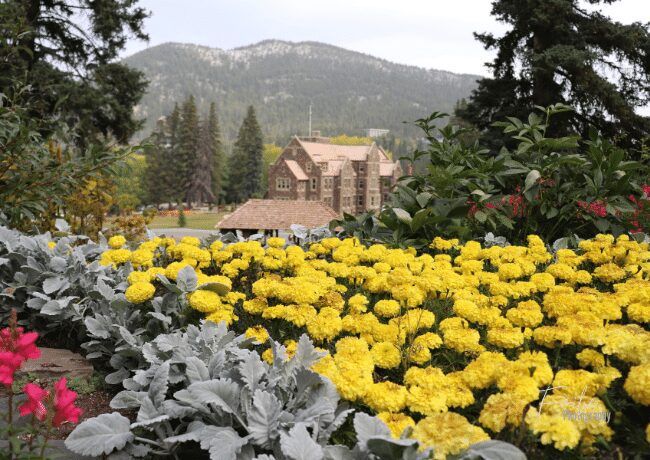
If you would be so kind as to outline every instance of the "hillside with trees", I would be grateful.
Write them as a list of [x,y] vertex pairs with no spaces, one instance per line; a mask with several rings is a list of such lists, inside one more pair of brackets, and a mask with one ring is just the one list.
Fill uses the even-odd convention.
[[231,147],[249,105],[254,105],[266,140],[282,145],[294,134],[306,134],[308,127],[308,106],[313,105],[313,127],[326,135],[348,134],[362,136],[364,128],[386,128],[399,138],[417,136],[417,128],[407,124],[434,111],[451,112],[457,100],[468,96],[475,87],[478,76],[457,74],[396,64],[371,56],[316,42],[296,43],[271,40],[229,51],[189,44],[167,43],[147,49],[125,59],[124,63],[143,72],[150,82],[147,92],[136,109],[136,115],[146,119],[145,128],[137,135],[143,139],[155,126],[156,120],[172,110],[175,102],[194,94],[199,112],[208,111],[211,101],[216,101],[222,127],[224,142]]

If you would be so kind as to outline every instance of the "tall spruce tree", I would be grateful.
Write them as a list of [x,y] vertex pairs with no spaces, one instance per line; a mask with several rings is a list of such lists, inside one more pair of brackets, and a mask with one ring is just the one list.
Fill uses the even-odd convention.
[[215,203],[215,198],[212,189],[212,169],[214,165],[213,158],[213,152],[211,146],[208,120],[200,123],[200,140],[198,148],[198,153],[196,158],[189,191],[188,194],[188,202],[207,203]]
[[30,87],[30,115],[37,120],[47,119],[53,112],[81,134],[75,139],[82,145],[104,141],[108,136],[124,143],[142,124],[133,117],[133,109],[144,93],[147,85],[143,73],[116,62],[128,39],[133,37],[146,40],[147,36],[142,29],[144,20],[148,15],[147,11],[137,5],[137,0],[113,0],[107,1],[85,0],[3,0],[0,5],[0,93],[12,95],[17,81]]
[[262,189],[263,147],[263,139],[261,130],[256,118],[254,107],[249,106],[244,120],[238,134],[229,163],[230,200],[236,202],[242,202],[261,193]]
[[584,133],[589,124],[595,125],[607,136],[617,139],[621,145],[634,146],[650,134],[650,118],[638,115],[634,109],[647,105],[650,100],[650,43],[649,24],[639,22],[627,25],[616,22],[596,11],[590,5],[609,4],[618,0],[493,0],[491,14],[511,27],[501,38],[488,33],[474,35],[486,48],[496,50],[497,55],[493,62],[486,64],[492,69],[493,77],[480,80],[467,106],[458,110],[456,114],[482,130],[486,141],[497,147],[503,144],[502,131],[490,125],[509,116],[524,118],[536,106],[546,106],[556,103],[564,103],[575,107],[576,113],[566,113],[554,120],[555,135],[578,131]]
[[212,192],[215,200],[214,202],[218,205],[221,200],[225,173],[225,155],[222,142],[219,122],[214,101],[210,106],[207,124],[207,137],[206,141],[210,148],[212,156]]
[[146,163],[145,182],[150,199],[154,204],[158,205],[168,200],[168,190],[167,185],[163,179],[165,172],[165,150],[168,143],[167,125],[165,117],[161,117],[158,121],[155,129],[149,138],[145,146]]
[[174,163],[178,184],[178,188],[182,196],[186,201],[190,202],[190,189],[193,180],[193,176],[199,153],[200,142],[199,125],[199,120],[194,98],[191,94],[183,105],[181,111],[181,118],[178,129],[178,140]]

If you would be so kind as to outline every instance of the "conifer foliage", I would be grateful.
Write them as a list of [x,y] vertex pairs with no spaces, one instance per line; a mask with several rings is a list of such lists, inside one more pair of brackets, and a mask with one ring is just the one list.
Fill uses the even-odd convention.
[[[147,157],[147,172],[146,181],[152,201],[156,204],[176,202],[180,199],[190,204],[219,204],[226,201],[236,201],[240,188],[236,188],[237,197],[231,199],[224,191],[224,184],[226,161],[217,112],[216,104],[212,103],[209,111],[204,118],[199,116],[194,97],[190,95],[179,108],[177,103],[169,115],[158,120],[156,128],[149,137],[145,150]],[[248,184],[253,179],[256,186],[247,188],[247,197],[260,192],[260,179],[254,179],[262,174],[262,135],[252,106],[245,122],[244,136],[239,144],[242,148],[235,147],[236,152],[250,152],[259,144],[258,160],[248,160],[246,156],[236,164],[241,169],[237,185]]]
[[263,137],[253,106],[248,106],[247,114],[239,131],[230,160],[229,172],[230,180],[229,199],[234,202],[242,202],[252,197],[260,195],[262,191],[263,147]]
[[505,138],[500,128],[492,127],[492,123],[509,116],[522,119],[537,106],[548,106],[555,103],[564,103],[576,108],[576,112],[568,112],[557,118],[554,135],[564,135],[574,132],[585,134],[588,126],[593,125],[608,137],[613,138],[623,145],[631,146],[650,135],[650,118],[638,115],[634,110],[650,103],[650,41],[649,24],[638,22],[627,25],[617,22],[597,11],[597,5],[613,3],[618,0],[495,0],[492,4],[492,15],[509,26],[509,30],[501,37],[490,34],[474,34],[486,49],[497,50],[496,59],[487,65],[492,69],[493,77],[481,79],[467,106],[457,110],[457,115],[484,131],[484,138],[494,147],[501,146]]

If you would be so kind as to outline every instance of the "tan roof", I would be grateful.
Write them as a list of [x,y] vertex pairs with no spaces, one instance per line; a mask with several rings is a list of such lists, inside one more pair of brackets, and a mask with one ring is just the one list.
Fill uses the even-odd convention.
[[226,216],[214,227],[222,229],[259,230],[288,230],[292,224],[298,224],[310,228],[320,227],[328,224],[332,220],[340,217],[334,210],[321,201],[281,200],[250,199],[232,213]]
[[388,162],[380,162],[380,176],[392,176],[394,172],[396,165],[396,163]]
[[293,173],[297,180],[308,180],[308,176],[306,174],[295,160],[288,160],[286,159],[284,160],[291,172]]
[[364,161],[366,160],[371,147],[367,145],[356,146],[342,145],[323,143],[300,141],[303,147],[308,154],[313,157],[315,161],[329,161],[347,158],[352,161]]

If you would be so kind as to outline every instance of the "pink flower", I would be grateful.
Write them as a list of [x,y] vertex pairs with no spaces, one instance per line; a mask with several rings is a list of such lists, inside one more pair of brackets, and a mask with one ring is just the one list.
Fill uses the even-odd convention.
[[0,351],[0,384],[11,385],[13,384],[15,371],[20,368],[24,360],[22,356],[18,354],[14,353],[10,351]]
[[15,327],[15,332],[13,335],[10,328],[5,328],[0,331],[0,351],[10,351],[20,354],[23,358],[23,360],[30,359],[37,359],[41,354],[40,350],[36,347],[35,343],[38,337],[38,333],[34,332],[23,333],[24,329],[21,327]]
[[54,385],[55,393],[55,397],[54,401],[55,413],[53,422],[54,426],[58,426],[67,421],[74,423],[78,422],[79,418],[82,413],[82,410],[74,405],[77,397],[77,393],[67,388],[67,382],[65,377],[63,377]]
[[41,421],[45,419],[47,414],[47,410],[43,401],[49,394],[49,392],[38,385],[33,383],[27,383],[23,390],[28,399],[27,401],[18,408],[21,416],[25,416],[29,414],[33,414]]

